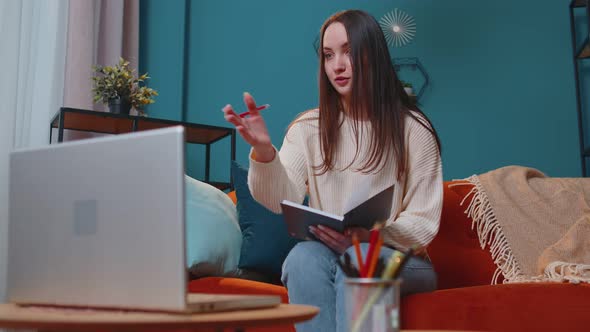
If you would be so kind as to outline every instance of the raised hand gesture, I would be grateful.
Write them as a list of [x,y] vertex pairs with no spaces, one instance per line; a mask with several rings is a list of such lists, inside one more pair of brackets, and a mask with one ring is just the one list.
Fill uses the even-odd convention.
[[264,162],[268,162],[274,159],[275,150],[272,145],[265,122],[258,109],[257,108],[255,100],[249,93],[245,92],[244,95],[244,102],[248,110],[249,116],[241,117],[234,111],[232,106],[228,104],[222,110],[227,121],[233,124],[240,135],[245,141],[253,147],[255,153],[254,157],[257,161]]

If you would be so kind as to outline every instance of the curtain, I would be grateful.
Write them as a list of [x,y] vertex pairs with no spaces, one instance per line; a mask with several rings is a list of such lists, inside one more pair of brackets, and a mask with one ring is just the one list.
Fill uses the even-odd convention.
[[2,43],[0,50],[0,59],[2,59],[3,73],[0,77],[0,168],[0,299],[5,300],[8,204],[9,151],[15,148],[47,144],[49,136],[49,121],[52,114],[62,103],[63,91],[68,2],[64,0],[46,1],[25,0],[21,1],[0,1],[0,39]]
[[[130,62],[130,67],[137,68],[139,48],[139,0],[95,0],[93,1],[71,1],[68,17],[67,58],[65,72],[65,81],[63,105],[68,107],[99,111],[103,111],[107,108],[101,104],[94,104],[92,97],[92,65],[113,65],[118,63],[119,57],[123,57]],[[70,131],[66,130],[64,134],[64,140],[74,140],[105,135],[101,134]],[[53,137],[57,138],[57,133]]]
[[61,106],[94,109],[91,92],[91,66],[95,64],[115,64],[120,56],[127,58],[135,68],[138,62],[139,0],[103,0],[81,1],[59,0],[46,1],[32,0],[0,0],[0,57],[4,70],[0,78],[0,300],[4,301],[6,296],[6,265],[9,185],[9,152],[15,148],[47,145],[49,138],[49,121]]
[[121,56],[130,61],[130,67],[137,69],[139,48],[138,42],[139,28],[139,0],[95,0],[93,1],[71,1],[68,19],[68,36],[64,105],[68,107],[87,109],[104,110],[104,106],[93,104],[91,91],[92,87],[92,65],[115,65]]

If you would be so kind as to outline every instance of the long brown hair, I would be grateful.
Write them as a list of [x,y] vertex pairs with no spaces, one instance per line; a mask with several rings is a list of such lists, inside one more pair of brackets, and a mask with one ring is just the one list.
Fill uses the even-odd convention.
[[361,119],[371,121],[372,135],[368,157],[359,170],[365,173],[377,172],[386,164],[381,162],[390,158],[390,152],[397,162],[398,180],[405,174],[407,165],[407,155],[405,137],[405,118],[409,115],[430,131],[436,140],[440,154],[440,142],[437,134],[429,120],[417,106],[411,102],[395,72],[385,38],[379,25],[371,15],[359,10],[348,10],[336,14],[327,19],[321,29],[319,56],[320,63],[319,76],[319,127],[323,164],[313,166],[321,175],[334,167],[334,155],[338,142],[338,131],[341,125],[340,116],[342,109],[341,98],[330,82],[325,72],[323,46],[324,35],[327,27],[336,21],[342,23],[346,29],[350,50],[353,75],[351,96],[346,115],[353,119],[353,129],[356,135],[357,150],[355,157],[359,155],[359,145],[358,124]]

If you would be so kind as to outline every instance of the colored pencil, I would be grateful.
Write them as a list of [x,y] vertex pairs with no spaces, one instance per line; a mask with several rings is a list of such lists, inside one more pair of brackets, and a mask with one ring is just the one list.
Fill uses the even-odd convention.
[[372,256],[366,277],[368,278],[372,278],[377,264],[378,259],[380,255],[380,250],[383,242],[383,238],[379,232],[377,243],[373,253],[372,252]]
[[363,277],[362,273],[363,269],[363,263],[362,254],[360,249],[360,245],[358,237],[356,233],[353,233],[352,237],[352,241],[355,248],[355,254],[357,259],[358,269],[361,273],[360,277]]

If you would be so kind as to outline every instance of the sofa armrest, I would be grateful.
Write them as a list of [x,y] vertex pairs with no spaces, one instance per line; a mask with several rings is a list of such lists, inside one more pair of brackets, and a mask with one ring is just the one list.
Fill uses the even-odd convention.
[[473,186],[459,181],[446,181],[444,185],[444,199],[439,232],[428,248],[428,252],[438,276],[438,288],[443,289],[490,284],[496,268],[488,248],[481,249],[476,231],[471,229],[472,221],[464,212],[469,205],[472,196],[467,197],[461,206],[462,200],[469,194]]

